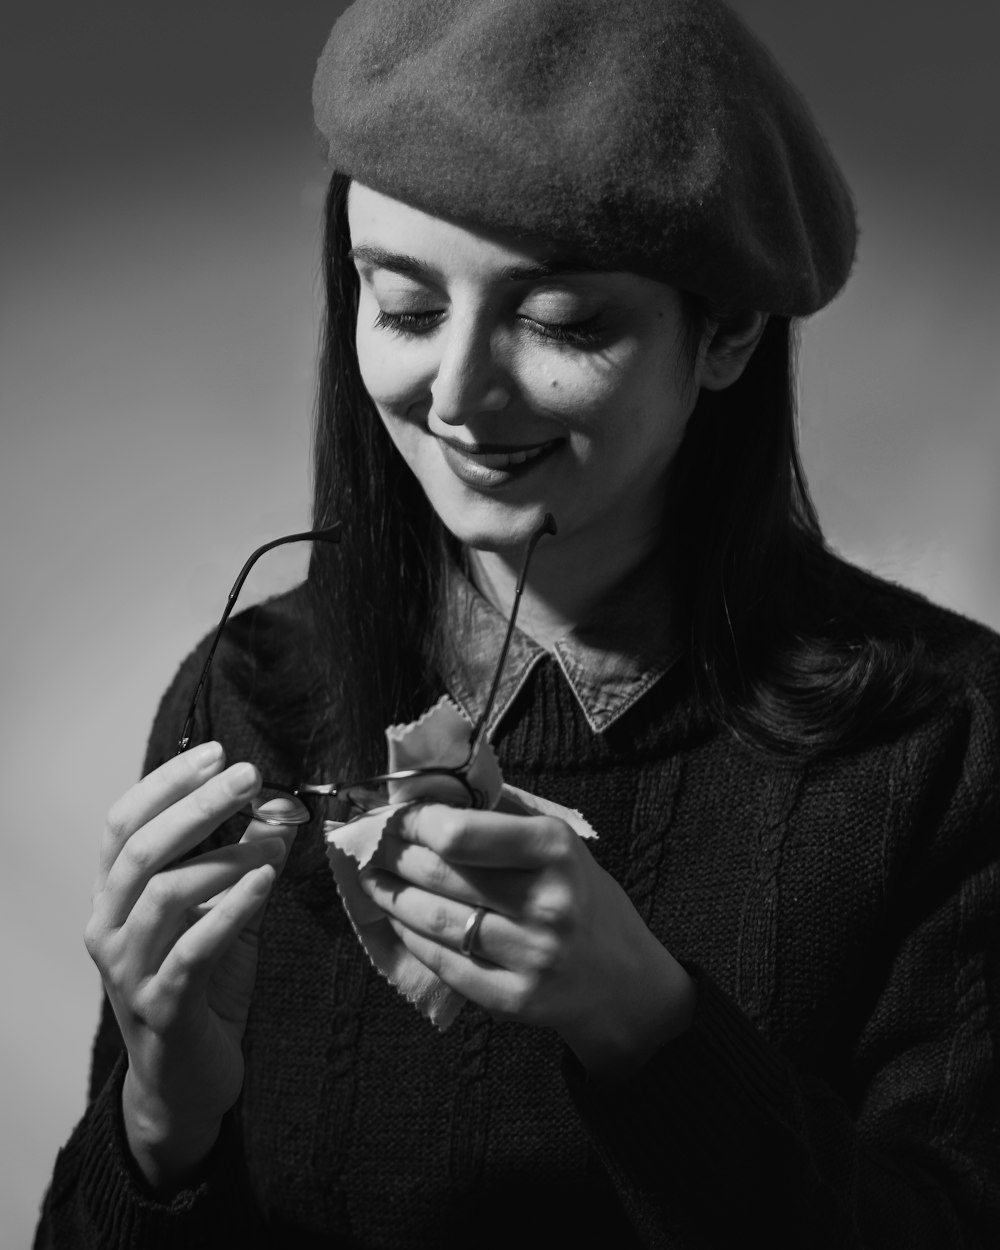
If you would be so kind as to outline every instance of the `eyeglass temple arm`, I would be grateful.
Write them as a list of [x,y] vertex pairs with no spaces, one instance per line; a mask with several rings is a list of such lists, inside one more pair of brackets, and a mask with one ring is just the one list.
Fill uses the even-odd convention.
[[242,587],[253,566],[260,557],[275,547],[297,541],[319,541],[339,543],[342,524],[338,522],[325,528],[288,535],[272,540],[253,551],[245,563],[230,592],[226,606],[212,640],[207,656],[192,698],[177,747],[176,755],[186,750],[193,731],[195,712],[221,636]]
[[554,535],[558,532],[555,520],[551,513],[546,513],[540,525],[529,538],[524,558],[516,586],[512,608],[498,662],[484,708],[475,726],[470,744],[469,765],[475,760],[482,742],[505,666],[507,654],[511,643],[519,606],[533,552],[539,540],[545,535]]

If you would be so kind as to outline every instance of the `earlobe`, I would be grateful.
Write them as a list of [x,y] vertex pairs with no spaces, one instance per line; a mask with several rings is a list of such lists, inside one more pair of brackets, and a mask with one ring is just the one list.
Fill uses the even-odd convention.
[[710,390],[722,390],[736,382],[744,370],[759,342],[768,319],[768,313],[752,311],[724,318],[711,328],[703,345],[700,366],[700,386]]

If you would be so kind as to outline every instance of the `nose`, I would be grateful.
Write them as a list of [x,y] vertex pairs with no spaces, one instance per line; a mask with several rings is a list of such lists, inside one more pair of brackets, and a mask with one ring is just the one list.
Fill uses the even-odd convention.
[[461,425],[478,414],[501,411],[510,401],[510,383],[495,355],[489,326],[474,324],[460,325],[456,317],[442,337],[442,352],[431,388],[432,411],[447,425]]

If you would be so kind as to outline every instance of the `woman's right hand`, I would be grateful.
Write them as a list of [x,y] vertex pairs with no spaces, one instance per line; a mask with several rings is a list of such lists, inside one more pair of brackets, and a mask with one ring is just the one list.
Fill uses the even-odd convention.
[[178,862],[260,790],[260,776],[251,764],[238,764],[226,769],[221,745],[209,743],[174,757],[133,786],[111,809],[102,842],[92,913],[85,932],[86,945],[101,974],[129,1055],[123,1095],[123,1112],[130,1149],[150,1184],[159,1192],[178,1188],[215,1145],[224,1113],[234,1104],[244,1081],[242,1042],[256,973],[257,935],[264,906],[295,829],[251,821],[240,842]]

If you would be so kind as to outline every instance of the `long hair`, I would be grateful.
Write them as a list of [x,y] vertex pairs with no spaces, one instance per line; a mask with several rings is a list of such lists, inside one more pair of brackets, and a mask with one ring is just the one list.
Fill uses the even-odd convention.
[[[714,719],[750,745],[773,754],[800,756],[859,746],[900,729],[939,697],[937,678],[919,642],[916,624],[920,596],[885,584],[838,558],[826,544],[799,455],[796,414],[797,326],[786,318],[772,317],[739,380],[723,391],[702,390],[672,470],[668,522],[672,603],[687,642],[693,680],[701,700]],[[697,342],[708,326],[727,319],[698,297],[688,297],[691,343]]]
[[348,255],[350,246],[347,212],[348,177],[334,173],[328,193],[324,221],[323,266],[326,307],[321,336],[314,450],[314,525],[342,523],[340,545],[315,544],[308,575],[310,611],[326,650],[325,680],[337,726],[331,725],[344,771],[361,777],[384,767],[384,727],[416,718],[440,691],[437,676],[439,605],[449,538],[413,474],[394,447],[361,381],[355,346],[358,278]]
[[[684,641],[697,698],[716,721],[750,745],[770,753],[804,756],[859,744],[900,724],[926,704],[933,690],[905,621],[906,592],[888,613],[868,576],[843,563],[827,549],[798,456],[795,415],[794,326],[774,316],[739,380],[724,391],[702,391],[670,474],[664,552],[678,636]],[[299,648],[299,674],[309,673],[308,717],[300,718],[299,742],[337,742],[338,769],[361,776],[384,766],[384,727],[417,717],[441,689],[437,659],[439,608],[450,538],[390,440],[361,382],[355,346],[358,281],[349,253],[346,175],[333,174],[326,202],[323,257],[326,309],[321,339],[314,450],[314,524],[343,523],[340,547],[315,544],[305,589],[306,655]],[[717,314],[697,297],[684,296],[691,343]],[[285,672],[286,733],[296,720]]]

